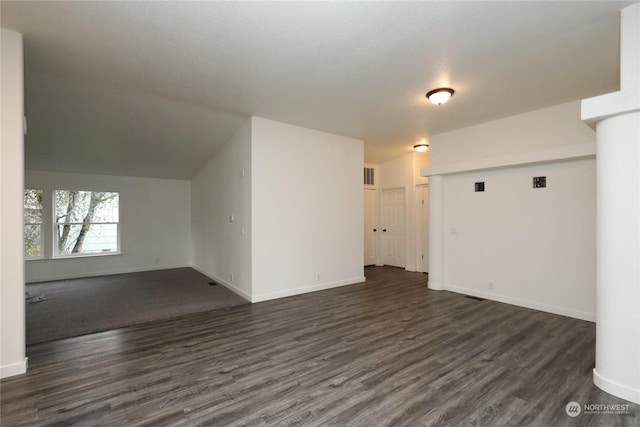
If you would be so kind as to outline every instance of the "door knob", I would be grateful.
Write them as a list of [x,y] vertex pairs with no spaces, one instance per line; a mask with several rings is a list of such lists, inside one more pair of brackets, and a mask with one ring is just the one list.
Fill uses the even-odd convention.
[[384,229],[381,231],[385,232],[388,230]]

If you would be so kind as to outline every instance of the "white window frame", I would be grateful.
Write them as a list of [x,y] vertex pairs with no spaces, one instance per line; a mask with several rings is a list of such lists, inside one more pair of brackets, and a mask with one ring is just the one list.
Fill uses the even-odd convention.
[[[97,257],[119,255],[121,254],[120,212],[120,191],[86,190],[60,189],[54,189],[51,194],[52,202],[52,259],[65,259],[78,258]],[[55,199],[57,191],[69,191],[92,192],[97,191],[107,193],[114,193],[118,195],[118,222],[91,222],[90,225],[116,225],[116,249],[112,251],[96,252],[68,254],[58,254],[58,226],[62,224],[57,221],[56,216],[56,203]],[[84,222],[72,222],[68,225],[75,226],[82,226]]]

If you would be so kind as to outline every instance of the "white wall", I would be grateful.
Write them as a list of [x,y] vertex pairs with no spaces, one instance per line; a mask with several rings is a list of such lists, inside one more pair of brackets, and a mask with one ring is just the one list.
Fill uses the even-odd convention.
[[252,120],[252,216],[253,300],[257,301],[281,297],[364,281],[363,254],[363,142],[357,140],[255,117]]
[[595,133],[580,120],[580,102],[576,101],[473,126],[432,136],[430,151],[430,166],[440,166],[497,157],[514,155],[583,144],[595,144]]
[[21,34],[1,28],[1,71],[0,156],[0,344],[0,377],[6,377],[26,372],[25,341],[23,244],[23,219],[22,215],[23,181],[23,119],[24,115],[23,86],[23,46]]
[[[111,191],[119,192],[119,206],[121,254],[102,256],[67,259],[52,259],[52,238],[45,239],[45,260],[26,261],[26,278],[28,282],[78,277],[187,266],[191,264],[190,219],[190,181],[117,176],[80,174],[29,170],[25,172],[25,187],[45,190],[50,197],[55,189]],[[52,200],[45,196],[44,207],[44,234],[53,237],[52,216]]]
[[[423,170],[423,174],[430,175],[429,171],[448,171],[443,176],[443,221],[444,241],[441,249],[444,260],[443,282],[446,289],[589,320],[595,320],[595,224],[596,200],[594,155],[595,143],[595,133],[580,120],[580,106],[578,101],[431,137],[431,167]],[[548,188],[532,189],[533,176],[546,176]],[[485,193],[474,193],[474,182],[485,181]],[[464,165],[465,169],[448,168],[451,165]],[[558,152],[557,160],[548,156]],[[509,159],[515,160],[513,165],[504,162]],[[488,164],[501,167],[484,168]]]
[[[251,300],[251,151],[251,120],[247,120],[245,124],[226,142],[193,178],[191,190],[192,216],[193,266],[246,298]],[[235,218],[230,222],[230,215]]]
[[[447,176],[444,183],[445,203],[444,217],[446,289],[493,299],[584,319],[594,320],[595,308],[596,259],[595,248],[595,159],[575,161]],[[546,176],[548,188],[532,189],[533,176]],[[474,182],[485,181],[485,192],[474,192]],[[489,289],[489,282],[493,282],[493,289]]]

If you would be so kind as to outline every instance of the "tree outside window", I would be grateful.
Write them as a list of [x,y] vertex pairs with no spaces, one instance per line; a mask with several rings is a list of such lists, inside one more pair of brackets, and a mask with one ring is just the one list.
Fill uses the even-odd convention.
[[80,191],[56,190],[54,196],[55,218],[55,233],[54,252],[55,256],[70,256],[86,254],[100,254],[117,253],[119,249],[118,229],[119,213],[119,194],[114,192]]
[[23,211],[24,217],[24,253],[25,259],[37,259],[43,257],[43,235],[42,231],[43,215],[43,190],[33,189],[24,189],[24,207]]

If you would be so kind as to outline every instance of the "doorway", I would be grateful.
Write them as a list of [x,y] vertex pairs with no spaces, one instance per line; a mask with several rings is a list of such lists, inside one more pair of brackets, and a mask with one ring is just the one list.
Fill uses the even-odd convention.
[[373,189],[364,189],[364,208],[365,212],[364,223],[364,265],[367,266],[376,264],[377,260],[377,244],[376,240],[377,234],[377,204],[378,206],[377,190]]
[[385,265],[400,267],[405,268],[405,250],[406,246],[405,233],[405,188],[382,190],[382,211],[381,232],[382,260]]

